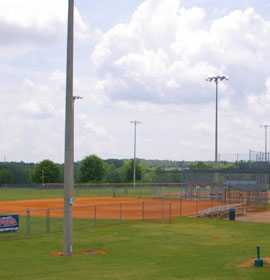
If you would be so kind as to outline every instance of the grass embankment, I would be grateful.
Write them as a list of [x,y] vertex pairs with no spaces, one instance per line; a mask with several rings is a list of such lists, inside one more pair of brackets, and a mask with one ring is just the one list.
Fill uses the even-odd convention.
[[[0,239],[1,252],[0,256],[1,270],[1,280],[48,279],[88,279],[165,279],[224,280],[230,279],[261,280],[270,278],[270,267],[259,268],[249,267],[236,267],[251,258],[256,258],[256,246],[261,245],[261,257],[270,256],[269,224],[244,223],[240,222],[209,220],[190,218],[175,218],[173,225],[165,224],[139,223],[82,230],[74,232],[74,258],[68,258],[52,256],[51,252],[62,251],[62,233],[7,239]],[[99,249],[108,251],[107,255],[83,255],[79,249]]]

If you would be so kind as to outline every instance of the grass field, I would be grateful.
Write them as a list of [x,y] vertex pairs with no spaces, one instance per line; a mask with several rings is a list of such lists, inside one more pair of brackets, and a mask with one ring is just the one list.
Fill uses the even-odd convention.
[[[139,222],[135,223],[78,230],[74,230],[74,258],[55,257],[52,253],[62,251],[62,233],[55,233],[31,236],[7,237],[14,234],[2,234],[0,240],[0,269],[1,280],[48,279],[137,279],[178,279],[223,280],[227,279],[244,280],[264,280],[270,278],[270,265],[262,268],[245,267],[236,266],[256,257],[256,246],[261,245],[261,257],[270,257],[270,242],[269,238],[270,224],[264,224],[190,218],[173,218],[173,224]],[[36,198],[56,198],[63,197],[63,190],[7,189],[0,189],[0,201]],[[112,190],[81,190],[75,193],[75,197],[96,196],[112,196]],[[104,255],[86,255],[80,252],[81,249],[97,249],[109,251]],[[128,196],[138,196],[140,190],[128,189]],[[151,189],[145,189],[141,197],[147,197],[153,194]],[[83,226],[86,220],[75,219],[74,226]],[[118,190],[118,195],[125,196],[125,188]],[[62,222],[55,224],[55,230],[62,229]],[[37,228],[37,233],[41,230],[38,223]],[[39,217],[34,217],[34,221],[38,221]],[[42,231],[46,231],[44,223]],[[101,221],[106,223],[112,221]]]
[[[42,189],[20,188],[0,188],[0,201],[11,200],[31,199],[48,198],[59,198],[63,197],[63,189]],[[152,197],[151,189],[144,189],[143,193],[138,189],[129,188],[127,192],[126,192],[125,188],[118,188],[114,191],[111,189],[96,189],[74,189],[74,197],[112,197],[114,194],[118,197],[137,197],[141,196],[147,198]]]
[[[170,187],[142,187],[138,186],[134,188],[130,186],[126,188],[125,187],[105,188],[99,187],[93,188],[74,188],[74,197],[114,197],[112,196],[121,197],[137,197],[150,198],[154,197],[162,192],[166,192],[170,193],[179,192],[181,188],[172,186]],[[28,188],[0,188],[0,201],[11,200],[31,199],[46,198],[58,198],[63,197],[63,189],[49,189],[45,187],[40,189]]]
[[[0,240],[1,252],[0,256],[1,272],[1,280],[23,279],[82,279],[180,279],[221,280],[225,279],[246,280],[252,279],[261,280],[270,279],[270,267],[257,268],[251,267],[237,267],[237,265],[256,257],[256,246],[261,245],[261,257],[270,257],[269,224],[262,224],[188,218],[175,218],[173,224],[141,223],[104,227],[74,231],[74,250],[75,257],[71,258],[57,257],[50,253],[57,251],[62,251],[62,234],[58,233],[36,236],[2,239]],[[109,251],[104,255],[86,255],[80,252],[80,249],[97,249]]]
[[59,189],[52,189],[50,190],[42,189],[12,188],[0,188],[0,201],[13,200],[29,199],[50,198],[58,198],[63,197],[63,190]]

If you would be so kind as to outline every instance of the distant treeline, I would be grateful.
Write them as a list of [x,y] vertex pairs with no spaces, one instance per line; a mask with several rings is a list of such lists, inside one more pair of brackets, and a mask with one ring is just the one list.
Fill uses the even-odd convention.
[[[103,160],[93,155],[74,163],[74,177],[75,183],[90,182],[119,183],[133,182],[133,167],[134,163],[132,159],[109,159]],[[60,183],[64,182],[64,164],[57,164],[49,160],[45,160],[38,163],[12,162],[0,162],[0,185],[9,184]],[[213,162],[200,162],[164,160],[155,160],[137,159],[136,163],[136,181],[145,183],[164,182],[181,182],[181,172],[172,172],[187,168],[196,169],[208,169],[213,168]],[[225,162],[220,163],[221,168],[235,167],[237,165]]]
[[[0,184],[18,184],[47,183],[48,175],[45,171],[47,167],[44,167],[43,172],[41,167],[39,171],[41,173],[35,174],[36,169],[43,162],[37,163],[26,163],[22,161],[20,162],[0,162]],[[184,167],[189,165],[190,162],[165,160],[151,160],[139,159],[137,162],[136,180],[145,182],[160,181],[164,180],[169,181],[178,179],[180,178],[166,178],[165,174],[156,174],[155,170],[164,170],[168,168],[175,168]],[[102,160],[104,172],[101,180],[97,180],[100,182],[117,183],[132,182],[133,176],[133,160],[125,159],[105,159],[107,160]],[[77,183],[81,182],[80,175],[80,168],[82,164],[82,160],[74,163],[74,178]],[[64,178],[64,164],[57,164],[60,169],[60,175],[57,181],[49,182],[50,183],[56,183],[63,182]]]

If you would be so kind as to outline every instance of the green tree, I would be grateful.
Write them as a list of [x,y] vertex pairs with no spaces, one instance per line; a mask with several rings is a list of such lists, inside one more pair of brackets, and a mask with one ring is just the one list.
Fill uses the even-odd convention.
[[145,174],[144,172],[143,178],[143,182],[146,183],[151,183],[155,182],[155,173],[153,172],[146,172]]
[[169,173],[165,172],[165,169],[159,165],[157,166],[156,166],[152,168],[151,169],[153,173],[154,171],[155,175],[153,178],[153,182],[159,182],[157,183],[164,182],[168,182],[168,174]]
[[35,164],[27,164],[23,162],[7,162],[3,163],[0,163],[0,170],[3,169],[9,170],[11,172],[13,179],[13,183],[18,184],[26,184],[30,183],[29,173],[31,173],[33,169],[34,165]]
[[111,164],[112,164],[117,168],[121,167],[122,165],[123,167],[124,161],[125,160],[117,159],[108,159],[103,161],[106,163]]
[[60,165],[53,162],[49,160],[44,160],[39,163],[35,165],[34,169],[31,175],[31,179],[33,183],[54,183],[59,182],[59,181],[61,177],[61,169]]
[[190,165],[190,169],[210,169],[214,167],[212,166],[207,164],[201,161],[197,161],[199,162]]
[[120,168],[116,168],[114,164],[109,164],[106,162],[104,162],[105,172],[105,182],[108,183],[120,183],[124,182],[124,178],[121,173],[122,173],[121,171],[122,169]]
[[0,185],[5,184],[9,184],[13,182],[13,176],[12,172],[7,169],[4,168],[0,170]]
[[169,178],[169,182],[176,183],[181,182],[181,174],[177,169],[173,169],[171,173],[168,174],[170,174]]
[[103,162],[101,158],[100,158],[95,155],[91,155],[86,157],[81,161],[79,169],[79,178],[81,182],[99,182],[103,179],[105,174],[105,170]]
[[[131,160],[125,164],[125,176],[126,182],[131,182],[133,181],[134,165],[134,160]],[[140,164],[136,162],[136,180],[141,180],[142,176],[142,169]]]

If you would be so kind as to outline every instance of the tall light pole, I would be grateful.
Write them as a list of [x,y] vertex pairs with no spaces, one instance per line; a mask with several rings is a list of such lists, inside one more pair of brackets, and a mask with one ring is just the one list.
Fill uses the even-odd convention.
[[265,129],[265,163],[267,160],[267,128],[270,127],[270,125],[262,125],[259,127],[264,127]]
[[74,151],[74,114],[73,79],[73,40],[74,18],[74,0],[68,0],[68,19],[67,42],[67,55],[66,78],[66,105],[65,128],[65,155],[64,178],[64,210],[63,233],[63,256],[72,256],[73,248],[72,249],[73,241],[73,228],[72,217],[73,193],[74,175],[73,171]]
[[216,106],[215,123],[215,168],[218,168],[218,85],[219,81],[227,80],[229,79],[224,76],[216,76],[212,77],[208,77],[205,81],[212,82],[214,81],[216,85]]
[[134,124],[134,158],[133,173],[133,186],[135,189],[136,183],[136,128],[137,124],[143,123],[140,121],[138,121],[134,120],[136,121],[131,121],[129,122]]

